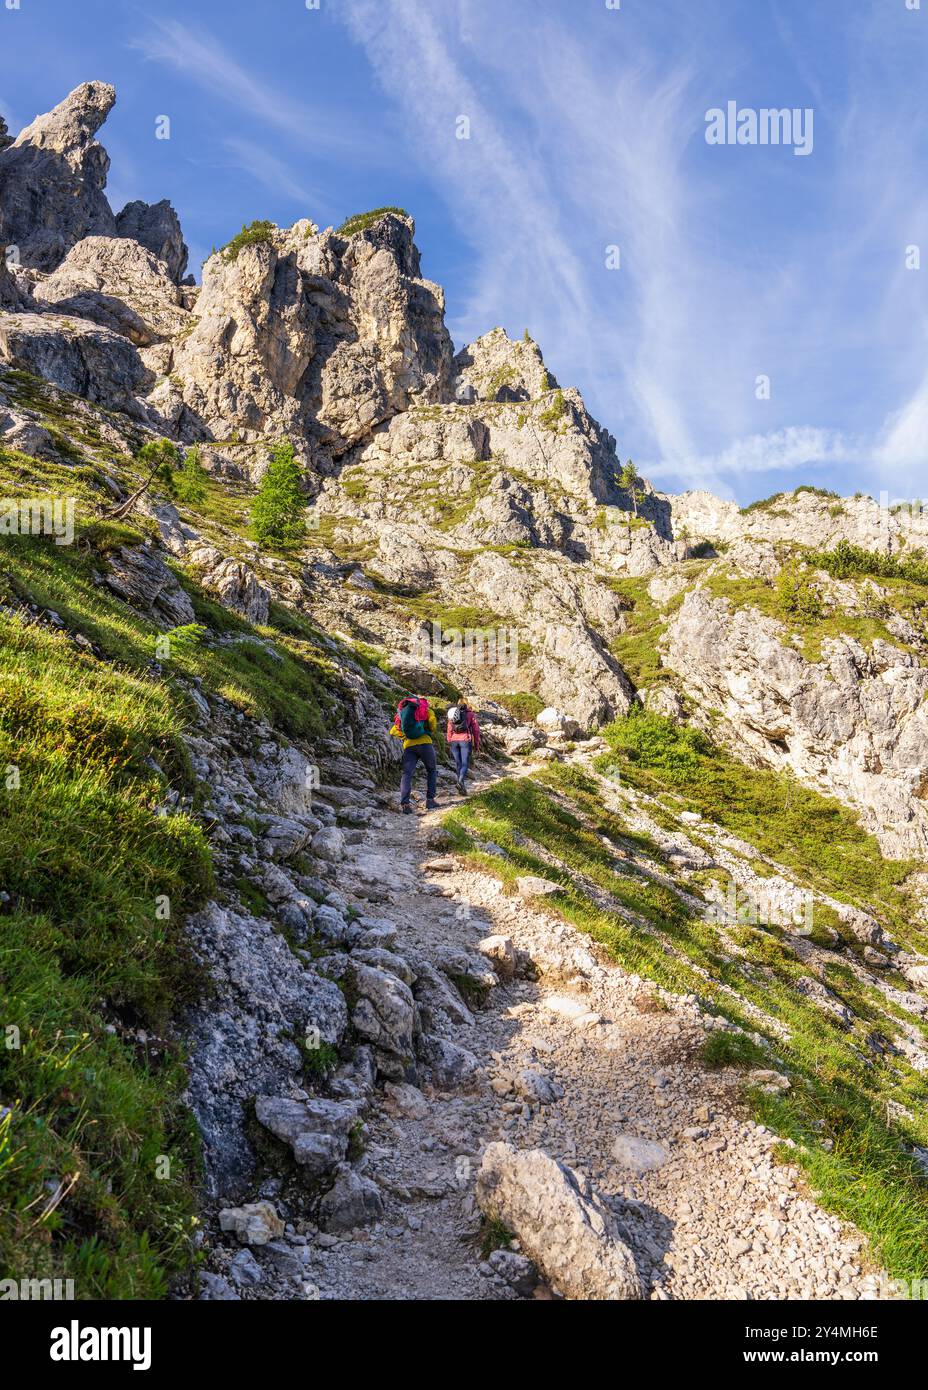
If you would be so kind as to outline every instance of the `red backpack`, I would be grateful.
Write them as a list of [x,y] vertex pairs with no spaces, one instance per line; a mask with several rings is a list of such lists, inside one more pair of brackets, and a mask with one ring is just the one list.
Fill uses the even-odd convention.
[[429,730],[429,708],[428,701],[423,697],[406,697],[398,703],[395,723],[402,731],[405,738],[410,739],[417,739],[426,735]]

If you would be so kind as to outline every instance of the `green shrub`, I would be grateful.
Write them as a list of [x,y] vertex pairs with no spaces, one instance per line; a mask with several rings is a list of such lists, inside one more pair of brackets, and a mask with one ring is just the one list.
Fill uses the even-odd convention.
[[168,494],[174,496],[176,484],[176,471],[180,462],[179,452],[175,444],[168,439],[149,440],[139,451],[136,456],[136,461],[152,473],[151,482],[161,485]]
[[387,215],[394,214],[404,218],[409,218],[409,214],[402,208],[395,206],[384,206],[361,214],[357,214],[345,220],[338,229],[338,234],[349,237],[370,227]]
[[493,1216],[484,1216],[481,1221],[480,1240],[481,1257],[486,1261],[495,1250],[507,1250],[511,1248],[514,1237],[499,1217]]
[[338,1065],[339,1057],[337,1049],[331,1044],[322,1041],[318,1047],[306,1047],[303,1064],[305,1070],[320,1080],[324,1079]]
[[539,422],[543,428],[556,433],[559,423],[567,412],[566,402],[562,390],[558,389],[555,393],[551,405],[539,415]]
[[823,615],[823,607],[820,593],[808,568],[796,559],[783,567],[777,577],[776,590],[778,608],[783,615],[800,621],[813,623],[819,621]]
[[164,633],[153,635],[151,641],[156,657],[162,649],[166,648],[169,653],[185,654],[192,648],[199,646],[208,633],[208,628],[204,624],[194,622],[176,627]]
[[243,225],[241,232],[231,239],[223,249],[221,253],[223,261],[230,263],[236,259],[241,250],[248,246],[258,244],[269,241],[277,229],[273,222],[266,220],[257,220],[248,225]]
[[612,748],[621,750],[632,763],[659,770],[666,781],[672,784],[684,784],[698,773],[703,759],[712,746],[699,731],[644,710],[639,706],[633,706],[628,717],[609,726],[604,732]]
[[920,585],[928,585],[928,557],[923,550],[914,550],[901,556],[872,552],[843,540],[830,551],[814,551],[805,555],[808,563],[825,571],[837,579],[847,579],[865,575],[891,579],[901,579]]
[[796,488],[793,495],[797,496],[804,493],[811,494],[827,500],[840,500],[840,494],[832,490],[821,488],[813,485],[803,484]]
[[739,509],[741,515],[748,515],[753,512],[758,511],[777,511],[777,504],[785,500],[788,494],[779,492],[766,498],[756,500]]
[[643,482],[632,460],[628,459],[621,469],[617,477],[618,486],[624,491],[628,492],[632,500],[634,515],[638,516],[638,502],[643,493]]

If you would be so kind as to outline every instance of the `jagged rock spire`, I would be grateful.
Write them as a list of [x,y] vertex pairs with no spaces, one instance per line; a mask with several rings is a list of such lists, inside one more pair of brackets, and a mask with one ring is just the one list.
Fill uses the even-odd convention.
[[91,234],[115,235],[117,225],[104,193],[110,157],[94,137],[116,100],[115,88],[108,84],[95,81],[81,84],[49,113],[38,116],[8,147],[0,149],[0,241],[18,246],[20,262],[46,271],[54,269],[77,241]]
[[128,203],[116,217],[116,228],[118,236],[135,240],[164,262],[172,279],[179,284],[185,274],[188,258],[188,249],[183,239],[180,221],[174,208],[166,198],[156,203],[150,204],[139,200]]

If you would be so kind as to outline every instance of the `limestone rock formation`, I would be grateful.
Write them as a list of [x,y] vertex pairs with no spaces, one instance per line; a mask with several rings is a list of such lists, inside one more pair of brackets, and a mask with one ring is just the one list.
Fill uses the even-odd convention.
[[295,1162],[303,1168],[309,1178],[319,1177],[334,1170],[344,1158],[347,1151],[349,1136],[359,1117],[359,1107],[355,1102],[320,1099],[304,1100],[259,1096],[255,1103],[256,1117],[261,1124],[291,1149]]
[[55,314],[1,312],[0,317],[0,359],[15,368],[43,378],[64,390],[111,409],[140,417],[144,413],[137,398],[153,385],[154,378],[142,362],[135,347],[122,335],[79,318]]
[[167,629],[194,622],[195,614],[191,600],[168,567],[156,552],[146,546],[132,547],[123,546],[109,557],[109,571],[105,577],[108,587],[139,610],[151,616]]
[[891,554],[907,542],[924,546],[928,541],[928,511],[920,504],[899,506],[888,494],[877,499],[864,495],[843,498],[820,489],[805,486],[790,494],[773,497],[741,511],[734,501],[720,499],[705,491],[693,491],[666,498],[677,534],[686,534],[691,541],[730,542],[743,538],[756,542],[796,541],[822,549],[831,549],[840,540],[874,551]]
[[115,88],[105,83],[92,80],[77,87],[49,113],[39,116],[5,149],[0,148],[0,240],[17,246],[21,263],[46,271],[53,270],[76,242],[89,235],[115,236],[117,225],[104,193],[110,160],[105,150],[94,138],[116,100]]
[[851,637],[825,638],[821,663],[810,662],[787,643],[783,625],[749,607],[737,608],[698,589],[687,595],[670,629],[666,660],[681,675],[687,691],[705,708],[717,709],[729,728],[729,738],[751,758],[794,770],[801,779],[852,804],[891,856],[928,855],[928,669],[902,648],[875,640],[869,653]]
[[284,1224],[280,1219],[271,1203],[263,1201],[222,1210],[219,1215],[220,1230],[233,1232],[242,1245],[262,1246],[284,1234]]
[[20,310],[26,307],[24,296],[6,260],[6,247],[0,244],[0,309]]
[[384,1202],[377,1184],[358,1173],[349,1164],[344,1164],[338,1171],[333,1185],[320,1201],[320,1225],[325,1232],[342,1232],[369,1225],[383,1216]]
[[181,331],[189,317],[180,302],[180,292],[169,276],[166,265],[137,241],[107,236],[89,236],[76,243],[53,273],[37,283],[34,293],[37,302],[54,308],[57,313],[88,319],[126,337],[137,346],[148,347]]
[[519,1151],[505,1143],[492,1143],[485,1150],[477,1181],[477,1199],[482,1209],[518,1236],[523,1252],[563,1295],[569,1299],[624,1300],[641,1298],[641,1290],[633,1256],[619,1236],[617,1224],[607,1206],[584,1178],[539,1149]]
[[185,275],[188,259],[188,249],[183,239],[181,225],[176,211],[166,198],[152,205],[138,199],[129,203],[116,215],[116,233],[119,237],[132,239],[146,248],[167,267],[168,274],[174,282],[180,283]]
[[510,340],[502,328],[495,328],[459,352],[454,359],[454,393],[457,400],[465,404],[475,400],[494,402],[499,401],[526,401],[538,398],[557,387],[557,383],[546,368],[538,345],[527,337],[521,341]]
[[[208,998],[190,1012],[185,1022],[191,1039],[190,1102],[203,1135],[209,1189],[238,1197],[246,1193],[256,1159],[245,1132],[245,1116],[256,1094],[268,1094],[290,1084],[302,1065],[301,1051],[294,1039],[302,1037],[308,1025],[318,1028],[324,1041],[338,1039],[346,1024],[345,1000],[335,984],[306,968],[270,922],[210,903],[188,926],[195,954],[209,969],[219,1000]],[[331,1167],[344,1155],[342,1141],[352,1120],[335,1133],[340,1136],[330,1149]],[[318,1116],[311,1116],[318,1132],[324,1127]],[[282,1112],[267,1110],[279,1118]]]
[[[423,278],[409,217],[381,210],[351,234],[257,223],[207,262],[202,291],[183,283],[187,251],[171,204],[131,202],[114,220],[103,195],[107,158],[93,138],[114,94],[91,82],[11,143],[0,121],[0,235],[17,241],[23,265],[0,263],[0,458],[12,487],[73,479],[87,521],[139,486],[139,445],[159,437],[197,439],[210,479],[203,493],[154,480],[122,527],[83,525],[76,557],[37,578],[40,545],[4,545],[0,609],[43,662],[74,660],[104,690],[112,673],[159,699],[148,755],[137,726],[121,741],[119,701],[102,746],[128,749],[143,770],[117,769],[145,834],[179,816],[199,891],[180,922],[196,967],[167,1041],[135,1025],[134,1009],[106,999],[96,1023],[146,1062],[181,1040],[205,1161],[204,1298],[446,1296],[475,1298],[858,1297],[864,1287],[861,1239],[817,1208],[784,1155],[785,1139],[747,1120],[742,1084],[790,1094],[810,1149],[869,1111],[910,1192],[928,1012],[928,875],[878,863],[871,881],[851,855],[880,857],[846,816],[809,798],[809,850],[799,836],[779,863],[771,767],[839,800],[891,855],[928,858],[928,644],[924,514],[806,489],[743,509],[705,494],[622,490],[618,446],[575,389],[554,383],[535,344],[493,329],[453,356],[439,288]],[[461,692],[477,707],[484,735],[468,803],[444,825],[393,815],[397,742],[387,733],[400,693],[426,691],[440,711]],[[247,515],[272,443],[287,436],[304,468],[310,523],[291,550],[251,539]],[[755,842],[710,784],[716,775],[772,815]],[[480,1211],[509,1228],[522,1248],[477,1259]],[[846,570],[810,550],[844,541],[874,552]],[[744,765],[735,769],[684,735],[662,719],[704,730]],[[851,869],[813,862],[825,835],[845,835]],[[197,632],[155,659],[151,635],[198,619]],[[717,1034],[718,1060],[756,1048],[753,1068],[703,1065]],[[450,759],[440,746],[440,817],[454,796]],[[825,1066],[812,1091],[808,1039],[821,1031]],[[790,571],[801,567],[813,604],[790,606]],[[597,735],[600,725],[642,707],[651,717]],[[908,579],[882,561],[913,560]],[[123,665],[131,633],[139,661]]]
[[210,428],[226,436],[235,429],[248,439],[273,431],[287,431],[330,454],[341,454],[380,423],[417,402],[428,403],[442,398],[450,376],[451,346],[443,321],[443,295],[438,287],[421,278],[411,221],[389,213],[375,225],[346,239],[330,231],[320,233],[306,220],[286,230],[269,229],[264,237],[214,254],[206,263],[192,332],[176,347],[174,369],[181,379],[183,400]]
[[[495,670],[496,688],[527,688],[565,710],[586,730],[629,709],[633,689],[609,647],[626,626],[622,604],[604,577],[643,574],[684,559],[688,549],[673,538],[667,504],[646,489],[637,518],[618,482],[620,467],[613,438],[590,417],[578,392],[551,388],[535,346],[511,341],[497,329],[460,354],[455,365],[481,382],[484,395],[496,396],[495,380],[505,375],[513,386],[508,399],[484,401],[472,390],[473,402],[413,406],[392,418],[346,456],[339,476],[325,483],[317,505],[322,513],[351,518],[353,543],[371,546],[370,572],[389,584],[412,585],[434,596],[434,612],[409,644],[408,658],[422,673],[415,678],[428,689],[428,668],[461,661],[449,631],[439,635],[441,606],[455,607],[461,591],[485,617],[481,627],[495,631],[495,656],[473,658]],[[480,671],[466,671],[468,678],[479,681]],[[500,657],[508,638],[512,651]]]
[[269,593],[249,567],[243,563],[226,556],[214,546],[192,548],[189,553],[191,563],[201,569],[203,584],[215,593],[222,604],[259,625],[267,621],[269,606]]
[[[447,404],[440,409],[409,409],[373,434],[369,442],[345,459],[344,474],[363,475],[384,484],[375,490],[380,515],[408,518],[406,488],[412,482],[401,462],[425,471],[442,490],[420,487],[421,514],[448,526],[456,499],[460,513],[453,528],[458,535],[491,544],[530,542],[564,547],[572,536],[575,556],[584,558],[594,544],[603,555],[621,551],[633,516],[616,479],[619,467],[613,437],[591,418],[577,390],[551,391],[530,400],[495,406]],[[665,521],[667,505],[655,510],[655,523],[663,540],[672,540]],[[591,529],[601,507],[609,511]]]
[[569,711],[580,726],[588,729],[628,709],[632,692],[624,672],[608,650],[608,640],[623,629],[622,611],[615,594],[582,570],[574,571],[551,556],[540,555],[530,567],[515,566],[505,557],[488,550],[473,560],[467,575],[467,586],[494,611],[501,611],[508,615],[524,639],[538,648],[538,693],[550,704]]
[[352,966],[352,980],[358,998],[352,1013],[352,1022],[359,1036],[372,1045],[379,1070],[388,1078],[401,1081],[405,1078],[413,1057],[413,1034],[416,1024],[413,995],[405,983],[387,971],[358,963]]

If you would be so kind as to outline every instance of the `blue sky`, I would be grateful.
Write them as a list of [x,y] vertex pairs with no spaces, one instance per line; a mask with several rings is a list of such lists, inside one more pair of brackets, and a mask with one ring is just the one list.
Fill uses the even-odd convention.
[[[323,227],[374,205],[399,204],[414,214],[425,274],[445,286],[449,327],[458,346],[499,323],[515,336],[528,326],[561,384],[576,385],[620,446],[661,489],[706,486],[744,502],[803,482],[850,492],[922,497],[928,484],[928,129],[924,103],[928,53],[928,0],[623,0],[433,0],[278,0],[124,3],[120,0],[4,0],[0,7],[0,110],[15,130],[90,77],[115,83],[119,100],[101,135],[113,159],[108,192],[115,209],[131,198],[170,198],[181,215],[194,269],[246,221],[265,216],[283,226],[307,214]],[[813,147],[805,157],[786,145],[709,145],[705,112],[731,101],[740,108],[812,109]],[[170,116],[171,139],[155,139],[156,117]],[[607,268],[608,248],[618,246],[620,268]]]

